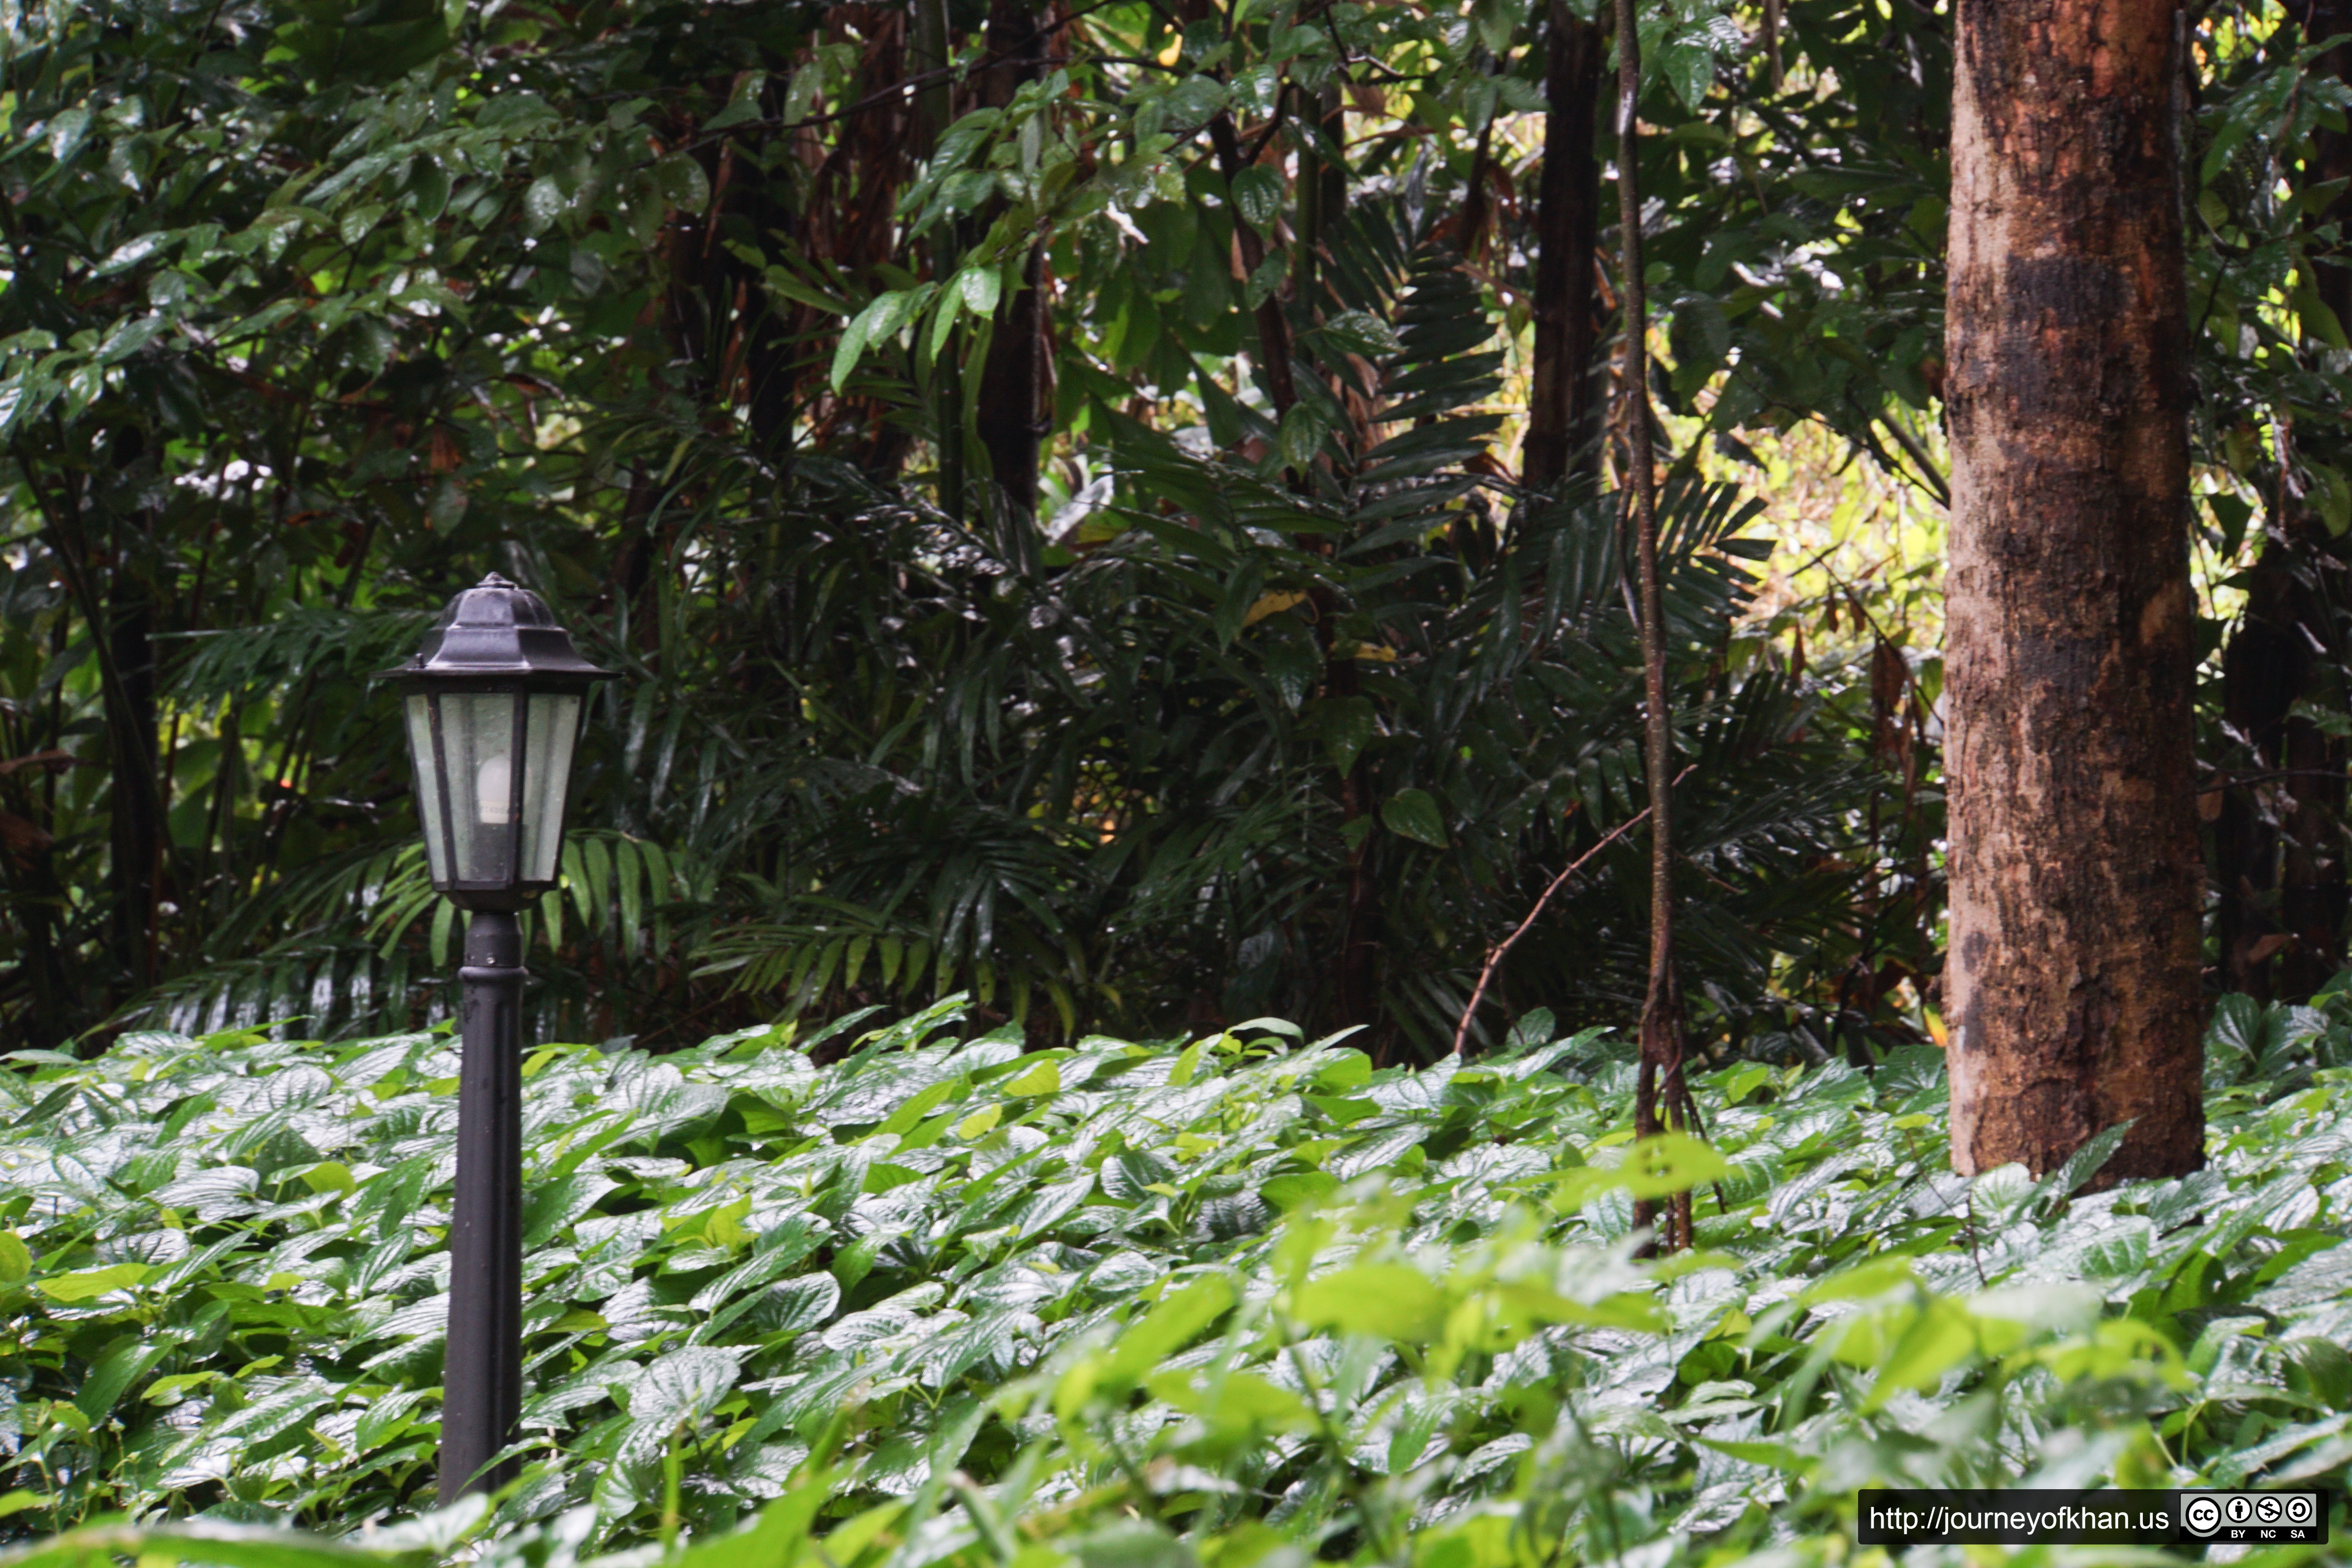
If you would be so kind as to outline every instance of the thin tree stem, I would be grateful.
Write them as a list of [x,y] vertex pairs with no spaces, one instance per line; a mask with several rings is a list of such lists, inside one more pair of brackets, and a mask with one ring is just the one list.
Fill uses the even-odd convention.
[[1471,1023],[1499,962],[1530,928],[1552,897],[1570,879],[1603,849],[1650,816],[1649,808],[1645,808],[1614,827],[1552,879],[1517,926],[1488,952],[1477,981],[1463,1012],[1452,1047],[1452,1055],[1462,1056]]
[[[1682,1017],[1674,952],[1671,715],[1667,695],[1665,632],[1659,571],[1654,462],[1647,395],[1646,293],[1642,248],[1638,122],[1641,64],[1635,0],[1616,0],[1619,93],[1617,167],[1621,220],[1622,338],[1622,395],[1626,399],[1627,483],[1635,531],[1641,646],[1643,662],[1645,752],[1651,827],[1651,933],[1648,982],[1641,1025],[1635,1121],[1637,1136],[1653,1136],[1683,1119]],[[1689,1245],[1686,1206],[1670,1205],[1662,1242],[1669,1249]]]

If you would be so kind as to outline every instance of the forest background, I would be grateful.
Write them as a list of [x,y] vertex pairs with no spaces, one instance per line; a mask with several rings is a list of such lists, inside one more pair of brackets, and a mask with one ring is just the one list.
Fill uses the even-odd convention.
[[[612,5],[142,3],[10,6],[0,120],[0,479],[9,500],[0,609],[0,1032],[18,1046],[160,1024],[193,1031],[290,1017],[345,1038],[447,1016],[454,924],[425,880],[393,704],[371,677],[407,654],[445,597],[493,566],[541,590],[620,681],[596,700],[577,778],[564,882],[530,917],[536,1035],[678,1045],[786,1011],[916,1005],[960,990],[1041,1044],[1294,1017],[1313,1032],[1360,1023],[1378,1061],[1439,1055],[1506,938],[1468,1037],[1486,1042],[1538,1005],[1577,1025],[1629,1021],[1642,1007],[1647,900],[1642,811],[1641,670],[1615,493],[1633,419],[1654,421],[1665,508],[1684,986],[1701,1048],[1817,1059],[1939,1037],[1942,360],[1950,16],[1908,0],[1675,0],[1643,16],[1640,188],[1654,371],[1642,398],[1622,384],[1607,18],[1567,4]],[[2199,781],[2214,988],[2306,998],[2342,962],[2347,447],[2347,17],[2217,3],[2188,11],[2179,98],[2193,352]]]

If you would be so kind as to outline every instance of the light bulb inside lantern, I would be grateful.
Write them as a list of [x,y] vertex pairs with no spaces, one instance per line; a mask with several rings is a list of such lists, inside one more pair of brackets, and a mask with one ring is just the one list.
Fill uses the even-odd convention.
[[483,825],[504,826],[509,822],[512,773],[509,758],[504,754],[494,754],[482,762],[478,769],[476,796],[478,821]]

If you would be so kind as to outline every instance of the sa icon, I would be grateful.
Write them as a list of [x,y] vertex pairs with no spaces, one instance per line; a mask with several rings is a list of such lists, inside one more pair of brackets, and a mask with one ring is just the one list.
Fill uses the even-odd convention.
[[2221,1506],[2214,1497],[2203,1494],[2192,1494],[2182,1499],[2181,1514],[2183,1525],[2189,1531],[2199,1536],[2210,1536],[2220,1528],[2222,1519]]

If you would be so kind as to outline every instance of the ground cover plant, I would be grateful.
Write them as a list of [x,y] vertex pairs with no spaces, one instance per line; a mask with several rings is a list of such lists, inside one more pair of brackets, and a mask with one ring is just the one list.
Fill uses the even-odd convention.
[[[948,1004],[875,1032],[758,1030],[666,1057],[558,1046],[530,1058],[525,1476],[488,1517],[413,1520],[430,1501],[456,1100],[452,1042],[425,1034],[333,1048],[257,1037],[130,1036],[93,1061],[37,1053],[0,1081],[16,1107],[0,1157],[0,1293],[12,1525],[30,1536],[123,1515],[144,1528],[285,1525],[445,1552],[468,1529],[531,1564],[684,1542],[703,1554],[756,1513],[761,1563],[823,1550],[835,1566],[1383,1561],[1458,1568],[1793,1546],[1835,1556],[1865,1483],[2219,1484],[2339,1477],[2352,1454],[2352,1248],[2343,1247],[2352,1108],[2351,1007],[2334,991],[2315,1009],[2224,1003],[2212,1031],[2210,1166],[2185,1179],[2086,1188],[2112,1136],[2040,1182],[2011,1167],[1968,1182],[1945,1169],[1941,1062],[1923,1049],[1874,1066],[1738,1063],[1696,1079],[1712,1142],[1632,1143],[1628,1047],[1533,1016],[1496,1056],[1381,1071],[1343,1041],[1305,1044],[1273,1022],[1192,1041],[1024,1053],[1011,1030],[973,1031]],[[1698,1250],[1645,1262],[1628,1231],[1634,1195],[1695,1186]],[[53,1551],[244,1552],[104,1531]]]

